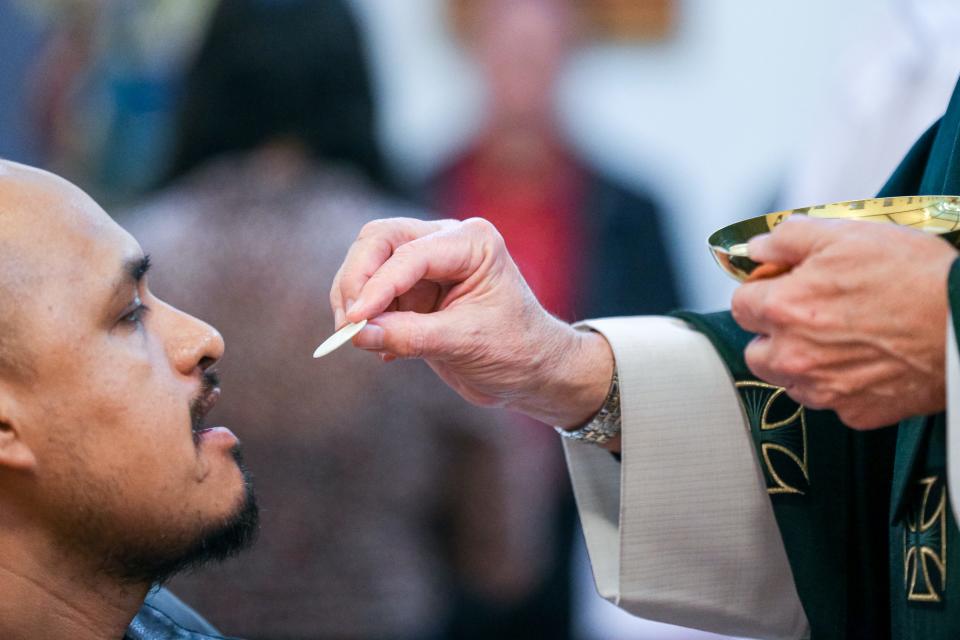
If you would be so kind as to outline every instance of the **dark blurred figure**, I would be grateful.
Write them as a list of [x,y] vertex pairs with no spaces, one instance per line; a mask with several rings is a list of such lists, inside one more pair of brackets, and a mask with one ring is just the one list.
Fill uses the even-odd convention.
[[552,477],[542,472],[542,453],[496,425],[497,415],[472,409],[446,390],[419,361],[385,365],[369,354],[347,348],[316,362],[311,350],[334,329],[326,294],[340,260],[366,220],[406,212],[383,194],[393,190],[374,133],[375,109],[359,34],[345,3],[332,0],[224,0],[217,10],[187,80],[168,187],[122,220],[162,267],[152,284],[159,294],[219,327],[229,348],[221,366],[226,396],[217,409],[244,441],[262,504],[262,535],[253,551],[228,564],[172,583],[173,590],[227,633],[248,638],[440,638],[449,624],[455,591],[465,589],[497,609],[525,597],[540,571],[550,504],[539,495]]

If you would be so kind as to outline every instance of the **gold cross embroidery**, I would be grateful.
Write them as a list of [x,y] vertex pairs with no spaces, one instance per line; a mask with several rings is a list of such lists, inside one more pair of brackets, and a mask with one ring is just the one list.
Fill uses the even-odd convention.
[[[759,438],[759,451],[767,482],[768,494],[804,494],[809,485],[809,474],[807,452],[807,432],[804,408],[791,400],[783,388],[758,381],[744,381],[736,383],[748,421]],[[789,480],[784,478],[791,465],[799,469],[802,479],[791,473],[797,479]]]
[[947,558],[946,503],[946,490],[939,481],[939,475],[919,479],[917,493],[923,492],[919,500],[915,500],[905,518],[903,542],[904,550],[904,577],[907,600],[913,602],[940,603],[946,584]]

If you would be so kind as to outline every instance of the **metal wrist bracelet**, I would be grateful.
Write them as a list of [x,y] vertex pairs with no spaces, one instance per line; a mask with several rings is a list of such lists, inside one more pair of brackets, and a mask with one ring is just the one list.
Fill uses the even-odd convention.
[[620,434],[621,430],[621,409],[618,371],[615,366],[610,388],[603,405],[598,413],[584,426],[575,430],[566,430],[557,426],[555,429],[560,435],[567,439],[601,445],[606,443]]

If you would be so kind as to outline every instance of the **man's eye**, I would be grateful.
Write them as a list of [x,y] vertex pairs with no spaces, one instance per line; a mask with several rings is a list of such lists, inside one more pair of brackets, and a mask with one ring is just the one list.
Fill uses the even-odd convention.
[[126,324],[136,326],[141,325],[144,317],[151,309],[142,303],[138,298],[135,302],[133,308],[120,319],[120,322]]

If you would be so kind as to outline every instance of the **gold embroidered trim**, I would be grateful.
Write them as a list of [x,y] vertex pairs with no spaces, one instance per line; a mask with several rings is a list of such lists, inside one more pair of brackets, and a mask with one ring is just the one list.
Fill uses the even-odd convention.
[[[776,421],[770,421],[771,406],[786,393],[784,388],[757,381],[742,381],[736,383],[746,414],[752,426],[757,426],[761,434],[760,451],[763,464],[769,479],[767,490],[769,494],[792,494],[805,495],[804,489],[790,484],[781,476],[771,457],[772,452],[783,454],[797,465],[807,483],[809,483],[809,467],[808,463],[807,430],[804,407],[797,404],[797,409],[786,418]],[[794,450],[785,443],[774,441],[765,441],[763,434],[774,436],[778,432],[794,428],[799,425],[800,435],[799,452]]]
[[[913,602],[940,603],[946,584],[947,558],[947,544],[946,491],[941,482],[939,488],[939,498],[931,499],[934,488],[938,483],[939,476],[929,476],[918,481],[919,489],[923,491],[919,506],[915,502],[904,520],[903,546],[904,550],[904,578],[907,600]],[[936,506],[928,516],[931,501],[935,502]],[[931,574],[932,569],[936,571],[938,580],[934,581]]]

